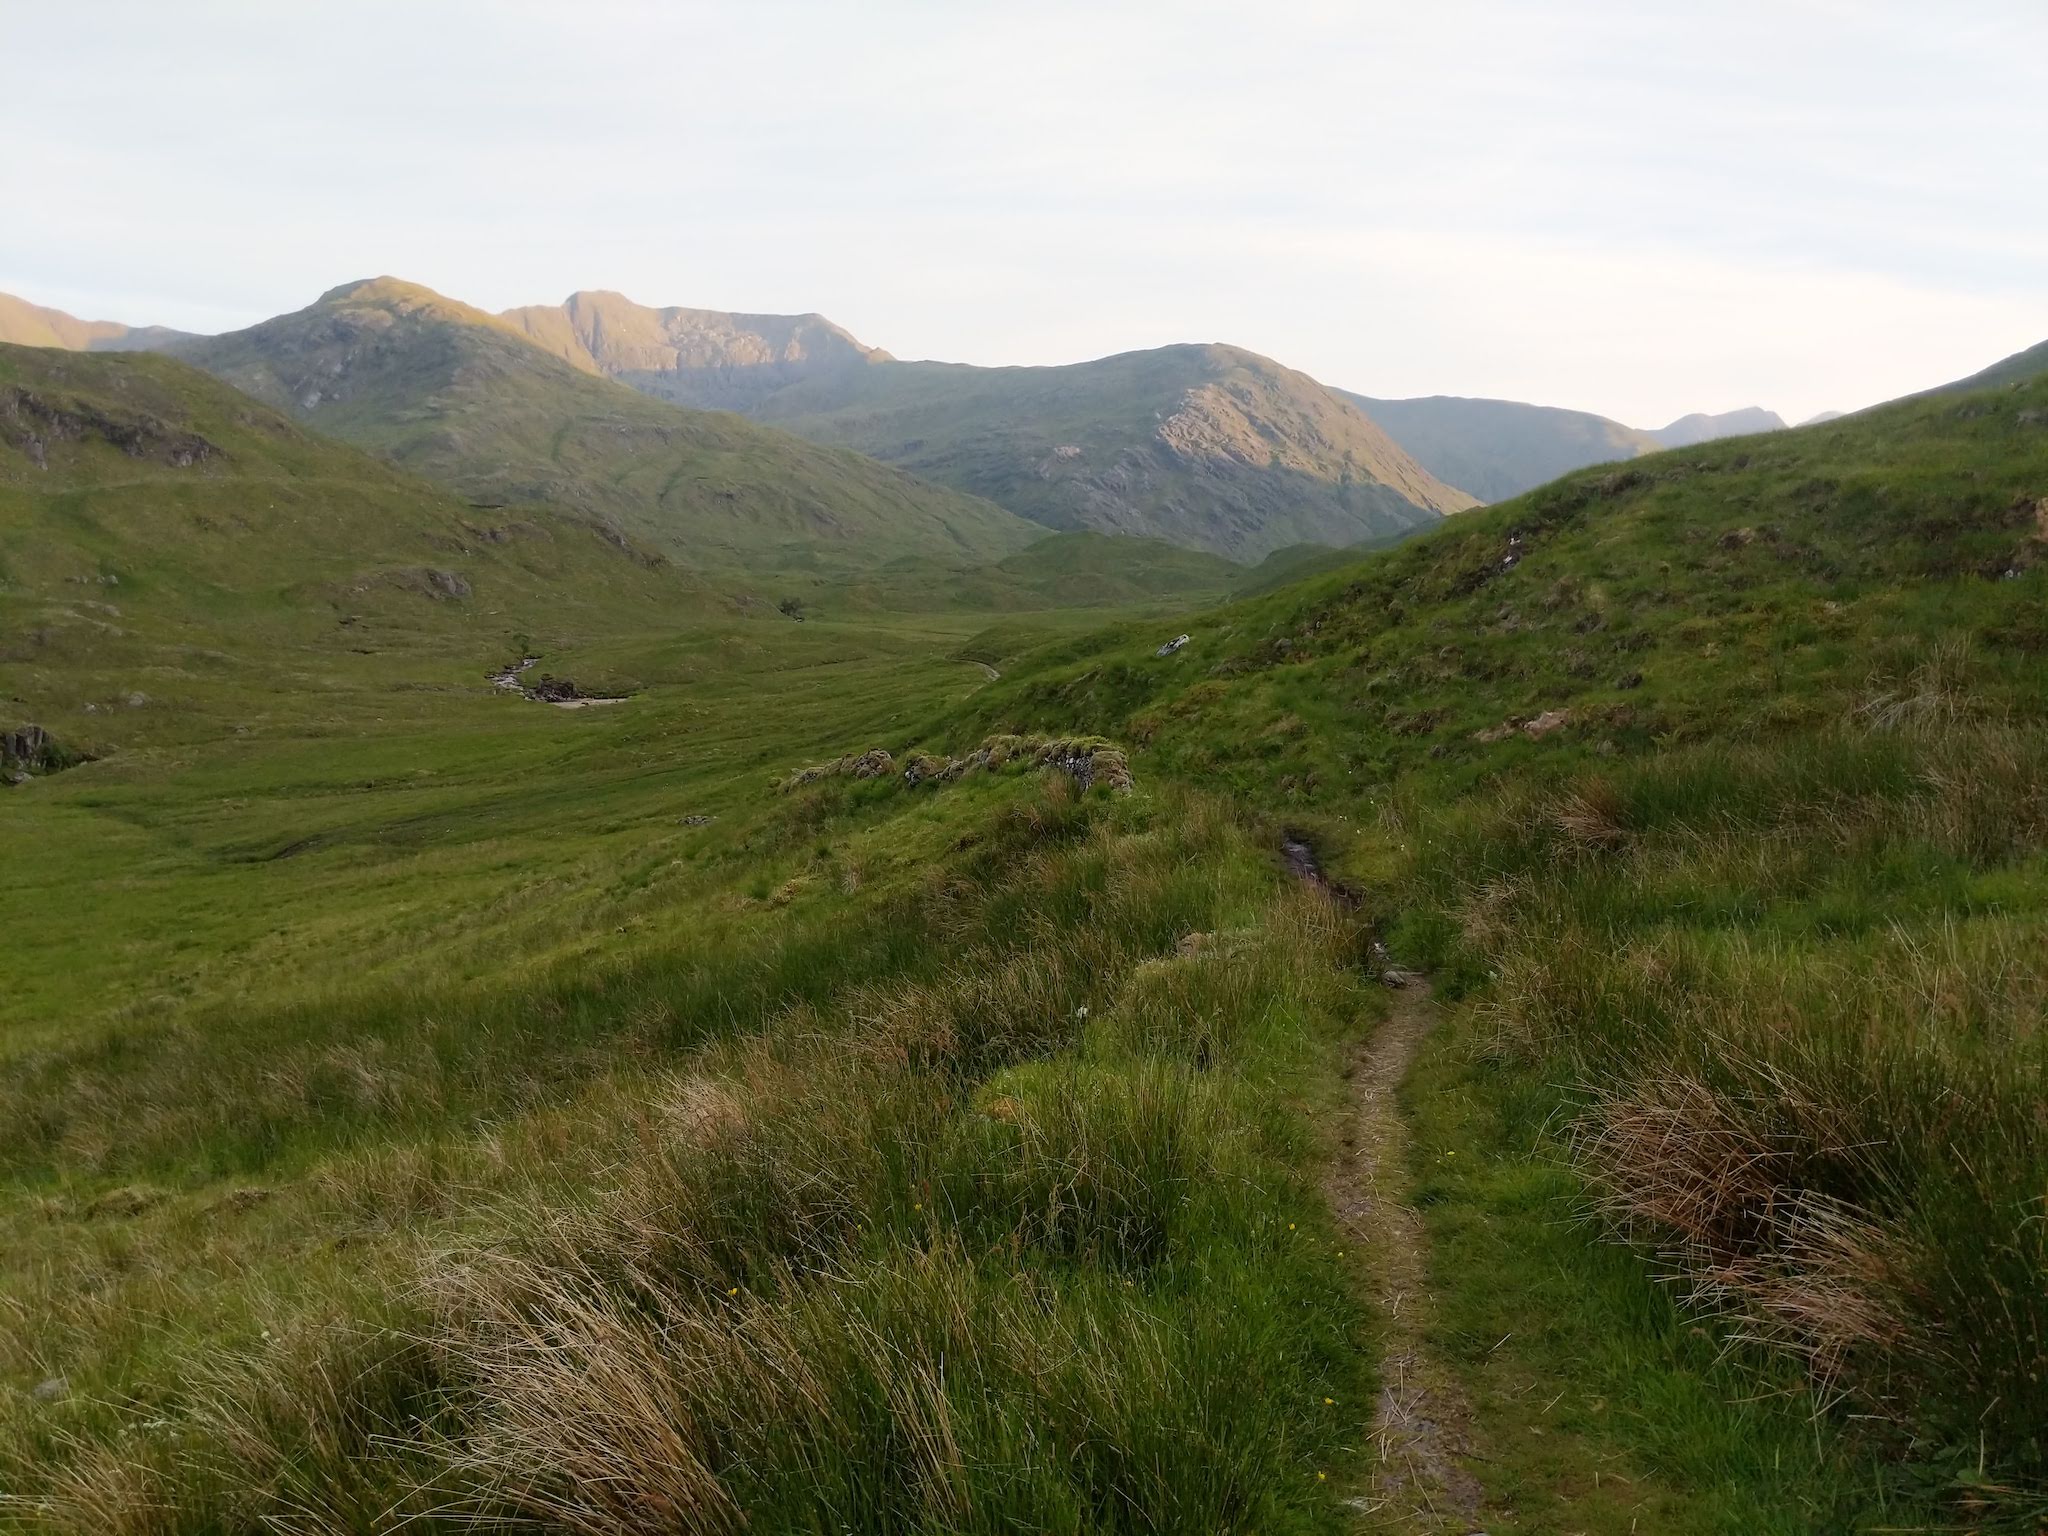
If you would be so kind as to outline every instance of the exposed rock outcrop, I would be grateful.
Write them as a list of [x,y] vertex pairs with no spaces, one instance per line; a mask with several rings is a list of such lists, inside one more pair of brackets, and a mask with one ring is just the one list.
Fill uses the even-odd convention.
[[21,784],[36,776],[57,772],[88,760],[85,755],[63,747],[41,726],[31,723],[0,732],[0,783]]

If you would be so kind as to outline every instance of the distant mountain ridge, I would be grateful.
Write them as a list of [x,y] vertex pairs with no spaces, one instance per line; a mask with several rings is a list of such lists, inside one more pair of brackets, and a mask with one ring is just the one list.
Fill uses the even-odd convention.
[[1000,558],[1039,537],[1037,528],[988,503],[922,482],[855,454],[824,449],[729,415],[690,411],[655,400],[552,356],[512,324],[416,285],[383,277],[336,287],[305,309],[223,336],[181,339],[165,349],[327,432],[486,504],[558,506],[592,517],[651,543],[685,566],[704,570],[865,569],[912,554],[966,565]]
[[[1236,347],[1188,344],[1054,368],[992,368],[898,361],[817,315],[780,316],[638,306],[613,293],[580,292],[560,306],[531,306],[494,316],[391,278],[333,289],[310,309],[219,338],[167,335],[149,342],[199,363],[253,393],[474,496],[552,501],[629,521],[692,479],[620,466],[680,424],[631,410],[610,389],[686,407],[732,408],[780,430],[747,439],[757,450],[787,434],[907,470],[984,508],[980,534],[950,541],[975,559],[997,558],[1029,539],[988,541],[984,498],[1041,527],[1160,539],[1246,564],[1301,542],[1340,546],[1400,536],[1474,504],[1474,497],[1433,477],[1367,416],[1310,378]],[[786,518],[779,559],[810,538],[852,553],[853,529],[820,505],[809,522]],[[747,429],[692,414],[695,432],[739,442]],[[866,562],[947,552],[888,545]],[[548,424],[565,415],[584,424],[566,436]],[[634,529],[662,539],[659,517]]]
[[1632,458],[1664,446],[1650,434],[1591,413],[1501,400],[1443,396],[1387,400],[1340,390],[1336,392],[1356,404],[1434,476],[1489,503],[1504,500],[1586,465]]
[[1686,447],[1727,437],[1784,430],[1788,425],[1776,412],[1753,406],[1719,414],[1695,413],[1682,417],[1662,428],[1650,431],[1646,434],[1664,448]]
[[499,317],[574,366],[623,381],[642,391],[692,408],[746,411],[766,395],[820,371],[892,360],[887,352],[864,345],[821,315],[750,314],[675,307],[651,309],[609,291],[578,291],[558,306],[527,306],[506,311]]
[[0,343],[81,351],[157,350],[177,340],[187,339],[190,334],[158,326],[134,327],[120,322],[81,320],[63,311],[36,305],[14,296],[0,292]]
[[1248,563],[1297,542],[1346,545],[1405,532],[1473,504],[1472,496],[1441,482],[1368,418],[1312,379],[1238,348],[1188,343],[1051,368],[1000,368],[897,360],[818,315],[765,315],[640,306],[613,293],[577,293],[560,305],[511,309],[502,317],[575,364],[679,404],[736,410],[814,441],[843,446],[996,502],[1047,527],[1157,538]]

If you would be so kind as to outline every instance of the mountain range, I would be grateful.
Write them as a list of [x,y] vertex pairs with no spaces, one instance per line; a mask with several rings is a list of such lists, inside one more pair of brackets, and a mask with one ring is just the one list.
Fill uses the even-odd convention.
[[317,428],[487,505],[559,507],[598,519],[699,570],[866,567],[912,553],[977,564],[1021,549],[1041,531],[991,503],[923,482],[850,452],[820,448],[732,415],[681,410],[586,372],[543,350],[510,324],[414,285],[379,278],[334,289],[307,308],[222,337],[177,339],[163,349]]
[[[162,350],[190,361],[277,407],[481,502],[558,506],[601,519],[700,569],[870,570],[909,557],[966,567],[1005,558],[1051,528],[1161,541],[1246,564],[1304,545],[1344,548],[1404,536],[1472,505],[1506,499],[1580,467],[1787,426],[1761,407],[1687,416],[1649,431],[1590,413],[1487,398],[1380,398],[1333,388],[1241,347],[1184,343],[1055,367],[988,367],[897,359],[818,314],[774,315],[644,305],[602,290],[492,315],[414,285],[384,277],[337,287],[307,308],[222,337],[82,319],[0,295],[0,341],[83,350]],[[1949,388],[2025,375],[2041,347]]]
[[[153,347],[183,357],[293,415],[480,500],[558,505],[606,517],[698,566],[829,563],[866,567],[911,553],[974,562],[1002,557],[1050,528],[1160,539],[1246,563],[1305,541],[1340,547],[1421,529],[1475,501],[1426,473],[1363,414],[1306,377],[1237,348],[1172,347],[1056,369],[981,369],[896,361],[822,319],[641,308],[611,294],[579,294],[563,305],[490,315],[416,286],[386,277],[337,287],[307,308],[222,337],[202,337],[58,320],[22,304],[0,332],[44,345]],[[705,410],[739,406],[765,426]]]
[[817,315],[769,316],[639,306],[614,293],[576,293],[560,306],[516,309],[501,317],[573,363],[681,405],[741,411],[813,441],[846,447],[991,500],[1049,527],[1157,538],[1247,562],[1302,541],[1343,546],[1421,527],[1474,502],[1418,465],[1378,426],[1314,380],[1245,350],[1216,344],[1171,346],[1052,368],[996,368],[897,360]]
[[[683,405],[742,411],[820,441],[837,442],[992,499],[1054,527],[1126,528],[1191,543],[1148,508],[1149,455],[1129,456],[1132,404],[1149,405],[1161,421],[1176,410],[1174,391],[1197,396],[1215,384],[1248,404],[1222,433],[1239,464],[1258,459],[1245,427],[1275,440],[1270,468],[1302,470],[1326,483],[1351,463],[1421,507],[1456,509],[1413,471],[1479,502],[1505,499],[1580,466],[1786,426],[1777,414],[1755,407],[1714,415],[1696,412],[1655,430],[1639,430],[1590,413],[1497,400],[1377,398],[1326,386],[1241,348],[1170,346],[1050,370],[899,361],[818,315],[780,316],[641,306],[613,292],[578,292],[561,305],[513,309],[502,316],[573,363]],[[1386,523],[1361,531],[1333,521],[1316,489],[1296,483],[1301,541],[1348,544],[1393,532]],[[1197,543],[1240,558],[1262,556],[1289,541],[1254,540],[1255,549],[1228,536]],[[1111,427],[1108,463],[1077,440],[1084,426]],[[1378,431],[1370,434],[1329,410],[1322,395],[1357,408]],[[1195,496],[1189,520],[1231,515],[1211,497]],[[1249,495],[1257,525],[1269,521],[1239,475],[1229,490]],[[1081,452],[1048,461],[1044,453],[1070,447]]]

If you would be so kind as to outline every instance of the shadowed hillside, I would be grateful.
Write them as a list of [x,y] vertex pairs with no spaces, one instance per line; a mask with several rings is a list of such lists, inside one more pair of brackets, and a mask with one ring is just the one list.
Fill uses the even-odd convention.
[[1503,401],[1442,396],[1401,400],[1381,399],[1337,391],[1364,411],[1435,477],[1486,502],[1502,501],[1586,465],[1629,459],[1665,446],[1651,435],[1589,413]]

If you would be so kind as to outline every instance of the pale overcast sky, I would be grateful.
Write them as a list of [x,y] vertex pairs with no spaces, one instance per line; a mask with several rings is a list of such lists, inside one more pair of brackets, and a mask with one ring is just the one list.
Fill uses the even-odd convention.
[[1194,0],[671,0],[0,0],[0,289],[88,316],[218,331],[303,305],[336,283],[389,271],[491,309],[613,287],[644,303],[826,314],[897,356],[1047,364],[1180,340],[1228,340],[1367,394],[1486,394],[1595,410],[1639,425],[1757,402],[1793,418],[1868,403],[1967,372],[2048,336],[2048,0],[1407,0],[1407,4]]

